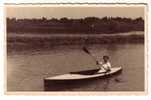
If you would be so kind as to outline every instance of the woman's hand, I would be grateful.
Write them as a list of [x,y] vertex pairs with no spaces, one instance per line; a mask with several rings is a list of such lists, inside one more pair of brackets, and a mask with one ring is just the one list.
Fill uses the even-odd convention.
[[102,62],[96,61],[97,66],[98,65],[102,65]]

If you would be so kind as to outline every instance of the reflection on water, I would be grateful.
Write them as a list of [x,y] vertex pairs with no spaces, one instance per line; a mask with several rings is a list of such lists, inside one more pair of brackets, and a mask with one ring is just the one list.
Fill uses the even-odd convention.
[[[44,89],[44,83],[43,78],[48,77],[73,71],[85,70],[89,69],[93,69],[98,67],[90,56],[83,52],[79,46],[62,46],[55,48],[54,48],[50,50],[43,50],[28,52],[25,53],[24,51],[20,52],[14,52],[9,54],[7,59],[7,87],[8,91],[43,91]],[[66,89],[63,90],[66,91],[143,91],[144,89],[144,45],[142,44],[105,44],[101,44],[99,45],[89,45],[87,46],[93,55],[97,57],[97,59],[101,59],[103,54],[104,55],[109,55],[111,60],[112,66],[115,67],[122,66],[123,70],[122,74],[117,75],[106,79],[98,79],[94,81],[88,82],[87,83],[87,84],[80,85],[74,88]]]
[[105,82],[103,90],[106,91],[108,89],[110,81],[111,80],[107,78],[106,80],[105,78]]

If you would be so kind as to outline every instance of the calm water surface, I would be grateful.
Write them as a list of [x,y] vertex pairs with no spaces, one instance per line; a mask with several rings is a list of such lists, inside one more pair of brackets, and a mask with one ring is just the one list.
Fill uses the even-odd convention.
[[[49,50],[40,50],[36,51],[9,53],[7,59],[7,87],[8,91],[44,91],[44,85],[43,78],[52,76],[60,74],[67,73],[71,71],[75,71],[91,69],[97,68],[93,59],[88,55],[84,52],[82,51],[81,47],[75,46],[62,46]],[[109,55],[113,67],[123,66],[123,71],[120,75],[111,77],[112,78],[106,79],[100,79],[84,86],[78,86],[80,87],[70,89],[70,90],[66,89],[66,91],[143,91],[144,89],[144,45],[142,44],[102,44],[98,45],[94,45],[88,46],[89,49],[93,54],[95,56],[99,59],[104,55]],[[120,81],[115,81],[118,79]]]

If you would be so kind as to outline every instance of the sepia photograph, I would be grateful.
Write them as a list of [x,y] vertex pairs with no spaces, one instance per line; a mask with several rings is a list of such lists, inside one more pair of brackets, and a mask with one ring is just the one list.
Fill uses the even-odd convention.
[[146,5],[142,4],[128,5],[117,4],[119,5],[108,4],[104,5],[102,4],[94,5],[96,4],[82,5],[79,4],[75,5],[65,5],[67,4],[57,5],[46,5],[5,5],[6,31],[6,58],[5,75],[6,85],[5,83],[6,92],[131,92],[129,93],[138,92],[146,93],[147,87],[147,80],[146,47],[146,35],[147,37],[146,28]]

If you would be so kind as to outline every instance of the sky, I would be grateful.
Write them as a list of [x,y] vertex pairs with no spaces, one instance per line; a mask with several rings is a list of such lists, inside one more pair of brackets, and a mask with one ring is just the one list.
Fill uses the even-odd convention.
[[122,6],[118,7],[112,6],[113,7],[105,6],[73,6],[54,6],[7,6],[6,9],[6,17],[10,17],[10,18],[14,17],[19,19],[28,18],[40,18],[45,17],[49,19],[52,18],[57,18],[59,19],[63,17],[78,19],[78,18],[91,17],[97,17],[101,18],[105,16],[119,17],[136,18],[140,17],[144,18],[144,6],[132,6],[128,7]]

